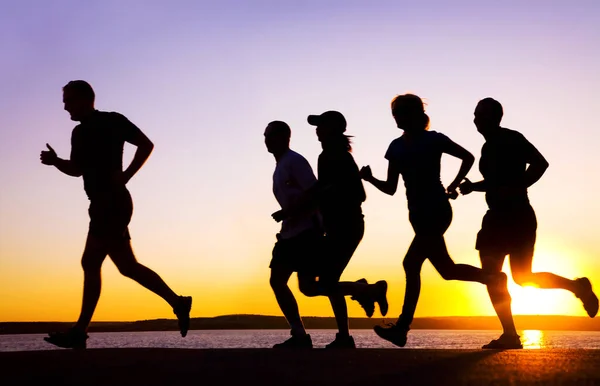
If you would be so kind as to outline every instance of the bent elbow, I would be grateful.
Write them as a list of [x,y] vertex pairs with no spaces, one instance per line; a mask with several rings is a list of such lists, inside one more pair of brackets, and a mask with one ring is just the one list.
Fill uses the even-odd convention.
[[541,164],[540,167],[545,171],[549,166],[549,162],[545,159],[544,159]]
[[149,139],[147,142],[146,141],[142,147],[143,151],[149,155],[151,154],[154,148],[154,144]]

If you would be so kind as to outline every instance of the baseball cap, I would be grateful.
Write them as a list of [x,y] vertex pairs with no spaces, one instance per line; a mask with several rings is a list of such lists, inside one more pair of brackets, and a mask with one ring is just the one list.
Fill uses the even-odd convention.
[[309,115],[307,120],[309,124],[315,126],[326,125],[337,128],[339,129],[341,133],[345,132],[347,123],[345,118],[340,112],[336,111],[327,111],[319,115]]

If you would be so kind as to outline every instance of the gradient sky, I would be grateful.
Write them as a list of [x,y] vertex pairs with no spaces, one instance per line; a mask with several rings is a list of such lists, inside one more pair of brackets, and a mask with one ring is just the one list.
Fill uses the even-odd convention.
[[[263,145],[263,129],[271,120],[285,120],[292,128],[292,148],[304,155],[315,169],[320,146],[305,116],[334,108],[344,113],[354,140],[354,156],[359,166],[370,164],[376,176],[384,177],[387,164],[383,156],[391,140],[400,135],[389,112],[389,101],[398,93],[413,92],[425,98],[433,129],[444,133],[479,157],[483,140],[471,122],[477,101],[489,95],[499,100],[505,108],[504,126],[521,131],[547,158],[551,167],[529,193],[539,221],[534,270],[550,270],[571,278],[587,275],[600,290],[600,208],[597,183],[600,135],[596,113],[600,100],[600,2],[591,1],[192,1],[108,0],[100,2],[11,0],[0,3],[0,182],[0,321],[75,321],[80,307],[82,274],[79,262],[87,231],[87,201],[81,181],[40,163],[39,154],[49,142],[63,158],[68,158],[73,123],[63,109],[61,87],[72,79],[86,79],[95,88],[97,109],[121,112],[142,129],[156,145],[151,158],[129,184],[136,208],[130,228],[138,260],[156,270],[178,293],[194,295],[193,317],[243,313],[281,315],[268,283],[270,254],[279,225],[269,215],[279,208],[270,188],[275,161]],[[389,280],[392,318],[401,311],[404,281],[402,258],[414,234],[408,222],[404,188],[391,198],[365,184],[368,197],[364,206],[366,234],[342,279]],[[171,310],[161,299],[120,274],[108,259],[103,270],[103,292],[94,320],[129,320],[171,317]],[[427,262],[423,270],[424,285],[416,316],[493,315],[485,288],[475,283],[444,282]],[[454,222],[445,236],[454,261],[479,265],[474,243],[486,207],[482,193],[454,200]],[[585,315],[579,300],[561,290],[523,289],[511,283],[515,313]],[[332,315],[327,300],[301,297],[295,278],[291,282],[304,315]],[[449,184],[458,168],[458,161],[443,157],[442,180]],[[349,301],[351,317],[364,315],[356,303]],[[481,177],[475,165],[468,177],[474,181]],[[126,147],[126,159],[131,160],[132,148]]]

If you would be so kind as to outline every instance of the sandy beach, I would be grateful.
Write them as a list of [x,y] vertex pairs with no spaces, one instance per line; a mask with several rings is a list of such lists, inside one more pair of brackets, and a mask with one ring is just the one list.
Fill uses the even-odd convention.
[[278,351],[267,349],[209,350],[137,348],[133,349],[90,349],[83,351],[64,350],[0,353],[0,385],[36,384],[41,385],[192,385],[390,385],[394,384],[411,385],[589,385],[600,384],[600,350],[529,350],[509,351],[457,350],[363,349],[348,351],[333,351],[321,349],[306,351]]

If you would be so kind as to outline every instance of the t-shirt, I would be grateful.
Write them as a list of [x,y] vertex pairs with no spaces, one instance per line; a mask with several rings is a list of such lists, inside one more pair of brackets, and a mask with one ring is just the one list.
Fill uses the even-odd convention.
[[329,224],[335,224],[348,219],[362,218],[362,211],[361,206],[366,198],[364,187],[359,172],[358,167],[352,156],[347,150],[342,148],[324,150],[320,155],[318,161],[318,172],[320,197],[319,202],[319,206],[326,229]]
[[71,139],[71,152],[70,159],[83,172],[84,188],[90,201],[99,195],[120,189],[124,189],[124,184],[116,182],[116,177],[122,170],[122,162],[124,143],[129,142],[141,133],[140,129],[121,114],[114,112],[95,111],[92,115],[83,121],[73,129]]
[[[295,205],[304,192],[315,184],[317,180],[309,163],[303,156],[290,149],[278,160],[273,176],[273,192],[281,208],[285,210]],[[315,210],[314,211],[302,214],[283,220],[282,226],[279,237],[286,239],[296,236],[304,231],[321,226],[319,212]]]
[[404,182],[409,209],[416,209],[424,205],[426,206],[447,199],[440,177],[441,159],[443,153],[452,142],[448,137],[441,133],[434,131],[424,131],[415,135],[408,136],[404,135],[392,141],[384,157],[401,173]]
[[[527,165],[534,158],[541,157],[539,151],[519,132],[505,128],[500,128],[492,134],[488,136],[482,148],[479,168],[485,182],[486,190],[486,201],[490,209],[506,209],[518,206],[529,206],[529,201],[524,179]],[[500,188],[510,188],[513,193],[509,196],[501,193]]]

